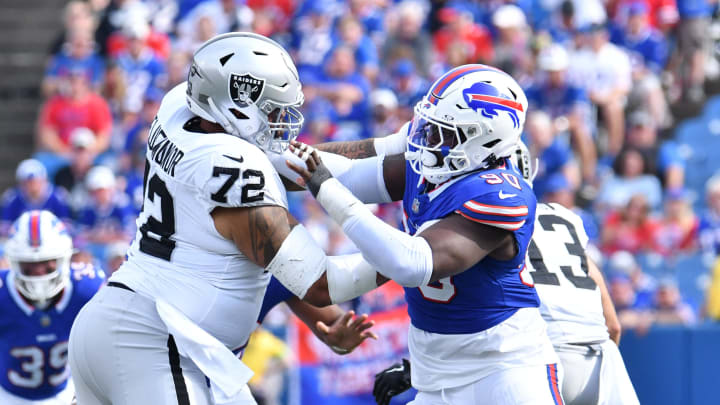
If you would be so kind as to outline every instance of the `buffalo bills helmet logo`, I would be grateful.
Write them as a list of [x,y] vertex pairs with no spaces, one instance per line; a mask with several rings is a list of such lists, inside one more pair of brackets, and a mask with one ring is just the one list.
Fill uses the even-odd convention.
[[518,111],[523,112],[524,110],[523,105],[506,95],[499,92],[497,88],[485,82],[478,82],[468,88],[463,90],[463,96],[468,106],[475,111],[479,110],[484,117],[491,119],[498,116],[498,111],[503,111],[509,114],[513,122],[514,128],[518,128],[520,124],[518,115]]
[[247,107],[249,104],[257,102],[261,95],[264,88],[265,80],[257,78],[248,73],[243,75],[231,74],[230,79],[230,94],[233,101],[241,107]]

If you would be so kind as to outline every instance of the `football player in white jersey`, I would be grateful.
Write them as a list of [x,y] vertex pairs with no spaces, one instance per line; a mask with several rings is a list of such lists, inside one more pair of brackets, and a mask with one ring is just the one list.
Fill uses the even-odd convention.
[[229,33],[210,39],[194,54],[188,80],[168,92],[151,127],[146,155],[143,208],[137,220],[137,232],[126,262],[112,276],[106,287],[84,308],[74,323],[70,339],[69,358],[80,405],[111,404],[163,404],[253,403],[243,385],[249,378],[249,372],[230,351],[242,348],[254,328],[268,282],[272,274],[295,295],[319,306],[348,300],[374,288],[381,279],[360,254],[328,257],[287,211],[286,190],[268,158],[283,151],[300,130],[304,119],[297,109],[304,100],[296,68],[286,51],[272,40],[253,33]]
[[[541,301],[540,311],[548,326],[548,334],[561,361],[563,369],[561,389],[563,398],[568,405],[610,405],[639,404],[617,346],[620,336],[620,325],[603,278],[598,268],[587,256],[585,252],[588,240],[580,217],[560,204],[538,204],[536,225],[528,251],[528,258],[534,283]],[[410,364],[406,359],[377,374],[373,393],[379,405],[387,405],[392,397],[410,388]],[[533,175],[527,150],[522,143],[517,152],[518,168],[527,181],[531,182]]]
[[620,326],[606,286],[599,269],[587,256],[585,252],[588,241],[581,218],[564,206],[553,204],[538,204],[536,228],[528,253],[532,276],[541,301],[541,312],[548,325],[548,334],[563,366],[562,393],[568,405],[630,405],[639,403],[617,345],[620,337]]

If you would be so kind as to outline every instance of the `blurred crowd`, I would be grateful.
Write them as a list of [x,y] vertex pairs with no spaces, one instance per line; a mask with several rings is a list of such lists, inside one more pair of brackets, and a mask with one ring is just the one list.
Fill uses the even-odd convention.
[[[715,48],[720,32],[716,0],[489,0],[477,1],[381,0],[74,0],[67,3],[63,17],[64,31],[53,41],[42,86],[44,101],[37,122],[35,155],[17,166],[16,187],[6,191],[0,203],[0,235],[6,235],[13,220],[28,208],[46,208],[70,224],[78,248],[112,270],[117,269],[135,232],[135,218],[142,204],[142,179],[148,130],[165,92],[185,80],[191,55],[206,39],[228,31],[252,31],[274,38],[289,50],[299,69],[306,101],[302,109],[306,120],[300,139],[308,143],[361,139],[393,133],[412,117],[413,108],[436,78],[454,66],[470,63],[490,64],[508,72],[525,88],[530,104],[524,138],[538,164],[534,187],[539,201],[559,202],[581,215],[596,252],[594,257],[604,266],[623,324],[643,330],[653,323],[692,324],[705,315],[720,318],[720,291],[715,312],[701,299],[687,300],[679,286],[685,269],[662,264],[653,276],[636,258],[644,254],[670,265],[683,256],[703,256],[707,265],[720,253],[720,176],[710,178],[702,191],[687,187],[684,157],[674,135],[673,105],[706,103],[705,83],[718,80],[720,69]],[[291,194],[291,209],[331,255],[355,249],[307,194]],[[399,218],[397,206],[379,206],[376,213],[395,225]],[[720,278],[705,270],[702,289],[720,290]]]

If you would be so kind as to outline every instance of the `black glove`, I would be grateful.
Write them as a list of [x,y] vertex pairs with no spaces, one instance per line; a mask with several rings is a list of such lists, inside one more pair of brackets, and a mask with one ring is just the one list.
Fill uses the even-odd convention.
[[327,180],[333,177],[329,170],[318,156],[316,159],[317,164],[317,168],[312,172],[312,176],[307,183],[308,188],[314,197],[316,197],[319,191],[322,184]]
[[388,405],[392,397],[408,390],[411,386],[410,362],[406,359],[402,359],[402,364],[396,363],[376,375],[373,390],[373,394],[378,405]]

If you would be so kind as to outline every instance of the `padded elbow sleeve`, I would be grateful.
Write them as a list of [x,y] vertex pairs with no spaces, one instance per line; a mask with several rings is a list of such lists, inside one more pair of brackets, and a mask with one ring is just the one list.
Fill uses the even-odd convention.
[[266,267],[284,286],[299,298],[303,298],[309,289],[320,277],[326,271],[327,261],[327,256],[303,225],[296,225],[287,236],[272,260]]

